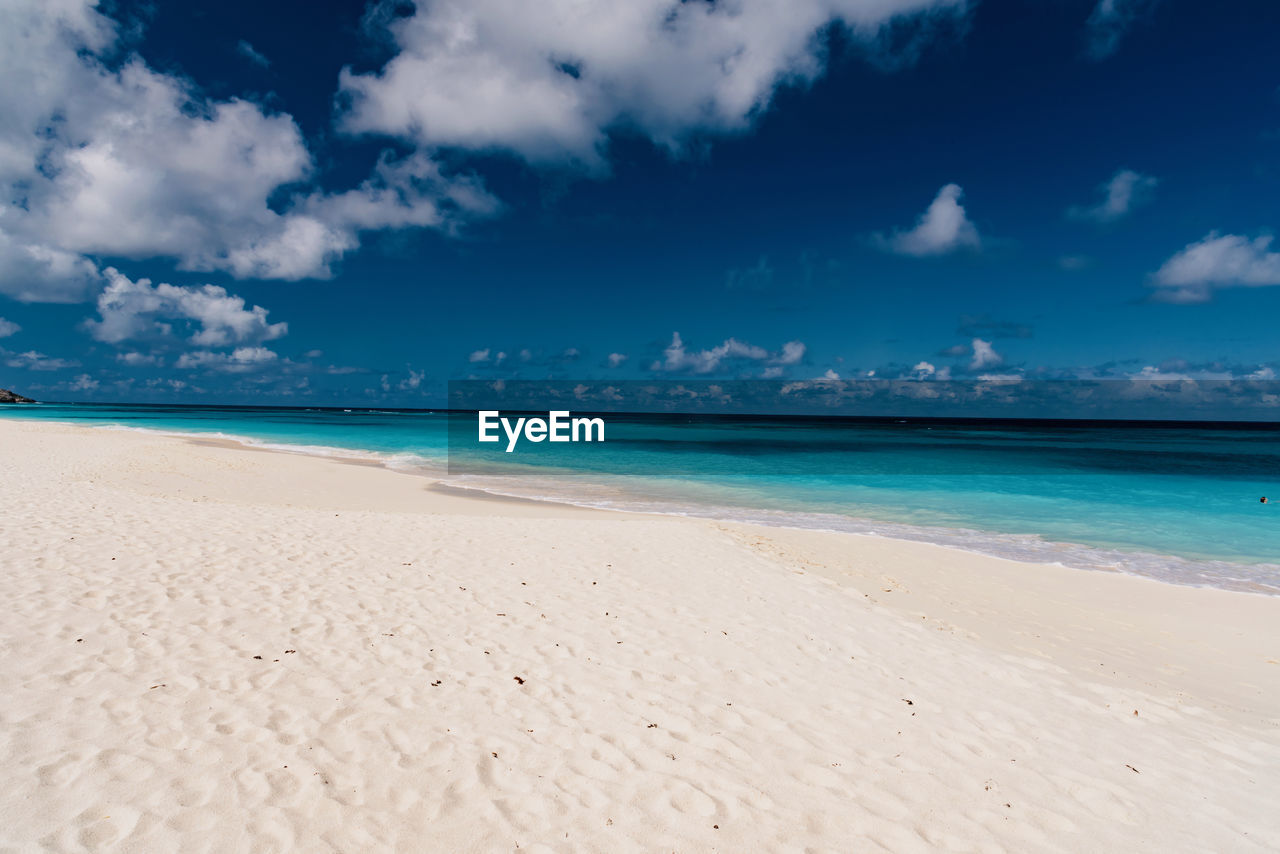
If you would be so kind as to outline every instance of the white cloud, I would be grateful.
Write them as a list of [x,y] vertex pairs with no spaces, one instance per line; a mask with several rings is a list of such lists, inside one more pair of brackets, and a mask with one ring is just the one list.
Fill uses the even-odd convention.
[[281,337],[287,333],[287,323],[269,323],[268,311],[260,306],[247,307],[244,299],[214,285],[186,287],[162,283],[153,286],[148,279],[131,280],[113,268],[104,271],[108,284],[96,301],[101,320],[87,320],[84,326],[96,340],[116,344],[129,339],[172,334],[172,325],[167,321],[187,321],[199,326],[189,337],[190,342],[201,347],[217,347],[248,343],[256,344]]
[[951,371],[950,367],[944,367],[938,370],[932,363],[925,361],[919,361],[911,370],[911,374],[918,379],[932,379],[946,381],[951,379]]
[[822,379],[831,380],[839,380],[840,378],[839,374],[832,369],[828,369],[823,373]]
[[[35,241],[22,240],[5,232],[5,224],[22,213],[11,208],[7,210],[0,208],[0,294],[25,302],[73,303],[82,301],[100,285],[101,279],[96,263],[76,253],[63,251]],[[0,141],[0,160],[4,158],[3,141]],[[0,174],[0,187],[4,177]]]
[[1245,236],[1212,232],[1200,241],[1189,244],[1165,262],[1153,277],[1156,299],[1176,303],[1193,303],[1209,301],[1214,289],[1230,287],[1259,287],[1280,285],[1280,253],[1270,251],[1273,236],[1265,235],[1251,239]]
[[1131,170],[1123,169],[1116,172],[1111,179],[1099,188],[1104,198],[1098,205],[1088,207],[1073,207],[1068,209],[1068,215],[1075,219],[1090,220],[1100,223],[1112,222],[1128,214],[1133,208],[1146,202],[1158,183],[1158,179]]
[[468,360],[471,363],[480,363],[489,361],[491,351],[489,347],[483,349],[475,350],[469,355]]
[[977,229],[967,217],[964,207],[958,203],[964,191],[955,183],[942,186],[935,198],[913,228],[907,231],[898,231],[887,237],[882,235],[877,238],[882,246],[896,253],[917,256],[941,255],[965,248],[979,249],[981,242]]
[[408,372],[408,376],[398,384],[399,390],[415,390],[419,388],[425,376],[425,371],[415,371],[410,368]]
[[1160,0],[1098,0],[1087,22],[1087,41],[1086,52],[1092,59],[1101,60],[1115,53],[1123,37],[1138,18],[1150,11]]
[[145,354],[138,352],[124,352],[116,355],[117,361],[129,367],[138,367],[158,365],[164,362],[157,354]]
[[79,374],[67,387],[69,391],[89,391],[97,389],[99,385],[98,381],[87,374]]
[[973,353],[968,368],[975,371],[984,368],[1000,366],[1003,362],[1003,357],[995,351],[991,342],[978,338],[974,338],[971,344]]
[[6,367],[42,371],[60,370],[80,366],[79,361],[49,357],[42,353],[33,350],[20,353],[1,351]]
[[729,338],[716,347],[699,351],[691,351],[686,348],[679,332],[673,334],[672,341],[663,352],[663,358],[652,363],[650,370],[669,372],[685,372],[699,374],[714,372],[736,361],[752,361],[764,363],[772,367],[763,372],[766,377],[782,375],[784,366],[795,365],[803,359],[806,348],[802,341],[787,341],[780,352],[771,352],[761,347]]
[[781,353],[775,358],[778,365],[794,365],[799,363],[804,357],[806,350],[806,346],[802,341],[795,340],[784,343]]
[[607,129],[624,125],[674,150],[692,133],[743,131],[767,107],[778,84],[810,82],[822,73],[825,63],[823,28],[838,20],[859,40],[874,40],[888,24],[909,15],[962,15],[966,0],[797,0],[784,4],[756,0],[728,3],[683,3],[676,0],[553,0],[535,5],[518,0],[439,0],[417,3],[414,15],[385,18],[397,54],[378,73],[341,72],[340,90],[349,103],[343,127],[350,132],[387,134],[410,139],[427,148],[507,149],[533,161],[598,163]]
[[628,358],[628,356],[624,354],[615,352],[609,354],[607,358],[608,367],[616,368],[623,364]]
[[10,337],[20,331],[21,327],[17,324],[4,318],[0,317],[0,338]]
[[229,353],[222,352],[198,351],[183,354],[175,364],[178,369],[198,369],[213,370],[231,373],[242,373],[256,369],[267,363],[276,361],[278,357],[276,353],[264,347],[240,347]]
[[1151,380],[1174,381],[1190,380],[1191,378],[1189,374],[1183,372],[1173,371],[1168,371],[1149,365],[1144,367],[1139,371],[1130,375],[1132,379]]
[[184,270],[225,270],[235,275],[290,279],[327,276],[334,261],[357,246],[361,230],[415,226],[450,229],[461,217],[493,211],[494,204],[473,179],[445,177],[423,154],[393,162],[384,158],[369,181],[347,192],[299,194],[278,207],[267,204],[282,188],[313,179],[313,159],[293,118],[242,99],[209,100],[187,79],[154,71],[139,56],[123,53],[116,23],[97,9],[94,0],[12,0],[0,6],[0,114],[5,117],[0,134],[0,292],[29,301],[73,301],[84,298],[97,283],[95,256],[174,258]]

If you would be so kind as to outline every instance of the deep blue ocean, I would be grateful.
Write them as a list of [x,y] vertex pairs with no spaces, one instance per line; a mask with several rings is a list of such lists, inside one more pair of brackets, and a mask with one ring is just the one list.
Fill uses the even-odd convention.
[[101,426],[219,435],[305,453],[375,457],[393,469],[441,477],[459,487],[586,505],[845,531],[949,544],[988,554],[1093,569],[1117,570],[1182,583],[1280,594],[1280,424],[1027,421],[958,421],[781,417],[607,416],[607,442],[566,456],[517,455],[466,459],[456,440],[450,457],[449,417],[441,413],[400,410],[41,404],[0,407],[0,417],[60,421]]

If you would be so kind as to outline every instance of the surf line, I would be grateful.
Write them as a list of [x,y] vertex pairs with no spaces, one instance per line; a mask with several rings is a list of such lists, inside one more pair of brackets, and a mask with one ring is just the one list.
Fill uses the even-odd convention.
[[544,441],[557,442],[605,442],[605,421],[599,417],[573,417],[570,411],[549,411],[547,418],[533,417],[507,418],[496,410],[483,410],[478,412],[478,441],[482,443],[499,443],[502,438],[497,432],[500,427],[507,439],[506,453],[512,453],[521,437],[535,444]]

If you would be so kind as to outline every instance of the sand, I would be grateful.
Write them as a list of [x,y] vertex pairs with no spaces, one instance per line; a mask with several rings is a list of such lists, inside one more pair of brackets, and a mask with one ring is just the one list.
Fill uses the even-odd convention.
[[1280,834],[1280,598],[1180,587],[1120,575],[1010,562],[917,543],[492,500],[433,487],[429,479],[333,460],[132,432],[0,421],[0,571],[5,599],[0,628],[0,851],[412,851],[1277,851]]

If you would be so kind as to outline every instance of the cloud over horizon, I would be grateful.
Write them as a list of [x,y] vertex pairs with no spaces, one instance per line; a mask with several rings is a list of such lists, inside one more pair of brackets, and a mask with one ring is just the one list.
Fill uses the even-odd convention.
[[762,347],[743,342],[731,337],[715,347],[698,351],[687,349],[680,334],[675,332],[669,345],[664,349],[662,358],[650,363],[650,370],[669,373],[705,374],[731,368],[736,363],[759,363],[766,366],[762,376],[766,378],[780,376],[785,368],[798,364],[803,360],[807,348],[803,342],[796,340],[786,342],[779,351],[771,352]]

